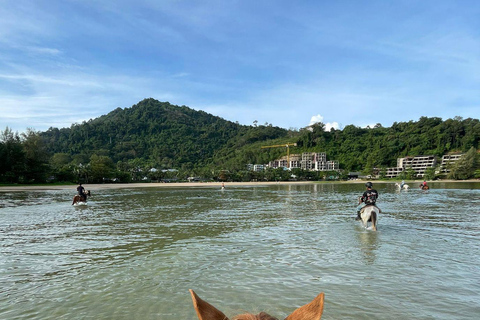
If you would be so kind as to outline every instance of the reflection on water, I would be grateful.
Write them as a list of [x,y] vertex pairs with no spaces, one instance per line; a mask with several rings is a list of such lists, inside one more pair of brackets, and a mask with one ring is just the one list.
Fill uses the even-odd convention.
[[[378,238],[379,232],[373,232],[366,230],[357,230],[356,234],[358,238],[358,243],[360,244],[360,248],[362,253],[365,265],[373,265],[375,261],[376,257],[376,252],[379,247]],[[362,229],[363,227],[358,226]]]
[[308,302],[321,291],[326,293],[324,319],[473,319],[480,313],[479,284],[480,184],[445,184],[441,183],[426,192],[415,189],[398,192],[393,184],[375,184],[380,196],[378,203],[383,212],[379,218],[379,232],[366,231],[354,218],[357,198],[363,191],[363,185],[337,184],[288,185],[214,188],[95,190],[87,207],[71,207],[72,192],[60,191],[0,193],[0,319],[197,319],[187,290],[191,288],[229,315],[250,311],[265,311],[282,319],[298,306]]

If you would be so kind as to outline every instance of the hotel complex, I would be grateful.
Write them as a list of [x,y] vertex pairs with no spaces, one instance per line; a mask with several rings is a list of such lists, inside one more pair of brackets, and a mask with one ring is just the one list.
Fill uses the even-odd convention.
[[257,171],[261,171],[267,168],[286,168],[290,169],[294,168],[298,168],[309,171],[339,171],[339,161],[334,160],[332,161],[327,161],[326,157],[326,153],[305,152],[301,154],[292,154],[288,156],[284,156],[278,159],[271,161],[265,165],[258,165],[260,164],[252,165],[253,164],[248,165],[249,170]]
[[[432,155],[425,156],[421,156],[398,158],[396,167],[388,168],[386,170],[386,178],[392,178],[396,177],[406,170],[411,170],[415,171],[418,177],[424,177],[425,173],[428,168],[436,168],[438,163],[436,156]],[[463,154],[449,154],[442,157],[439,168],[435,173],[446,173],[450,172],[450,169],[453,164],[460,159]]]
[[[300,154],[293,154],[271,161],[267,164],[250,164],[247,166],[249,170],[258,172],[266,170],[268,168],[287,168],[285,169],[299,168],[308,171],[340,171],[339,166],[339,161],[334,160],[328,161],[325,152],[307,152]],[[388,178],[394,178],[400,175],[407,170],[412,170],[416,172],[417,177],[424,177],[428,168],[436,168],[435,174],[443,173],[442,174],[448,173],[453,164],[461,158],[463,154],[452,154],[444,155],[439,162],[436,156],[432,155],[426,155],[410,157],[397,158],[397,167],[386,168],[386,172],[385,176]]]

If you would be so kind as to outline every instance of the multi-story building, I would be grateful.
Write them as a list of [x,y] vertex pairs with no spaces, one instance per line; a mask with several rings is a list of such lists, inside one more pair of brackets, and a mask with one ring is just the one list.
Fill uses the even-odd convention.
[[327,161],[327,169],[325,170],[330,171],[338,171],[340,169],[339,166],[339,161],[335,160],[331,160],[333,161]]
[[253,167],[253,171],[260,172],[265,170],[265,165],[261,164],[255,164]]
[[304,170],[311,171],[335,171],[339,170],[339,161],[326,161],[326,153],[321,153],[305,152],[307,153],[289,155],[288,162],[286,156],[280,158],[269,162],[267,167],[276,168],[283,167],[292,169],[293,168],[300,168]]
[[264,170],[266,166],[262,164],[247,164],[247,170],[251,171],[260,172]]
[[440,166],[440,170],[436,173],[449,173],[451,168],[455,162],[459,160],[463,155],[463,153],[456,153],[458,154],[453,154],[443,155],[442,158]]
[[306,153],[302,153],[301,157],[300,168],[305,169],[303,170],[318,171],[324,171],[328,170],[326,157],[326,153],[324,153],[304,152]]
[[302,158],[300,154],[291,154],[289,158],[290,164],[289,168],[301,168],[301,160]]
[[404,168],[400,167],[392,167],[390,168],[386,168],[386,175],[384,175],[388,178],[392,178],[396,177],[401,174],[404,170]]
[[425,156],[421,156],[398,158],[397,161],[397,167],[391,168],[387,168],[386,177],[388,178],[392,178],[397,176],[401,173],[406,170],[411,169],[415,171],[418,177],[423,177],[427,169],[428,168],[435,167],[437,162],[435,155],[429,155]]

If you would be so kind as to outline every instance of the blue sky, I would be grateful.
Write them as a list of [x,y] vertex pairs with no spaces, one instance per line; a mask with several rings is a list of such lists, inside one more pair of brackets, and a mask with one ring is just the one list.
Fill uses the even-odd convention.
[[347,125],[365,126],[380,123],[387,128],[394,122],[417,120],[422,116],[448,118],[480,118],[480,1],[341,1],[285,1],[239,0],[165,1],[141,0],[132,1],[54,0],[0,0],[0,131],[8,127],[20,132],[30,128],[43,131],[51,127],[64,127],[106,114],[118,107],[130,107],[146,97],[205,111],[229,120],[250,125],[256,120],[261,124],[267,123],[286,128],[304,128],[313,120],[342,128]]

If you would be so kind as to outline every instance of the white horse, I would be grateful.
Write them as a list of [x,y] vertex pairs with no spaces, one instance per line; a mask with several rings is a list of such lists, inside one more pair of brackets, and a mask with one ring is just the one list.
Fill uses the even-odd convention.
[[[378,216],[381,211],[376,205],[371,204],[367,205],[366,205],[360,209],[360,217],[362,221],[363,226],[368,229],[368,222],[371,222],[371,227],[373,231],[377,231],[377,226]],[[359,207],[362,202],[362,197],[358,197],[358,203]]]
[[374,205],[368,205],[361,209],[360,214],[361,219],[364,227],[368,229],[368,222],[371,222],[371,227],[373,231],[377,231],[377,223],[378,215],[380,212],[379,208]]
[[408,190],[409,189],[409,185],[408,184],[404,184],[402,188],[401,185],[399,183],[395,183],[395,185],[398,189],[402,189],[403,188],[404,190]]

